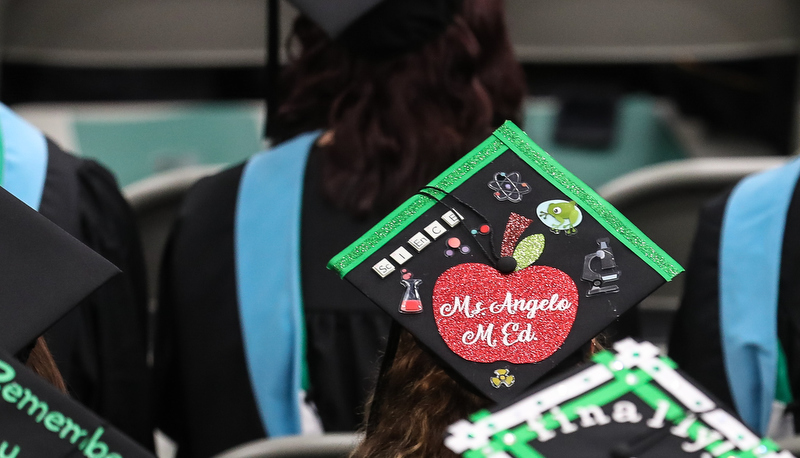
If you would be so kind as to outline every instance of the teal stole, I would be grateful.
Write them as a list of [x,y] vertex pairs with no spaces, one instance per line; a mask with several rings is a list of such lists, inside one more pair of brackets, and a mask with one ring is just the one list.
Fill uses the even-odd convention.
[[38,211],[41,201],[45,183],[48,159],[47,141],[42,133],[4,105],[0,104],[0,184],[6,190],[32,208]]
[[301,208],[305,167],[308,155],[319,133],[314,132],[302,135],[251,158],[245,166],[239,188],[235,220],[235,260],[239,309],[245,352],[251,383],[263,424],[269,437],[301,434],[300,407],[304,360],[304,323],[300,277],[300,248]]
[[722,225],[719,265],[720,319],[724,359],[727,377],[737,411],[749,426],[762,435],[766,433],[775,396],[780,352],[777,334],[777,310],[781,257],[787,213],[800,171],[800,157],[782,167],[749,176],[737,185],[728,200]]

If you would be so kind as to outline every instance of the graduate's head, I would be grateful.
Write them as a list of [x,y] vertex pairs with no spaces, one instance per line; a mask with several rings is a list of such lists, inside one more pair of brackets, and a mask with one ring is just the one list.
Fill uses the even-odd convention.
[[[498,407],[512,402],[544,382],[545,378],[581,363],[595,345],[595,337],[663,283],[673,278],[683,269],[602,198],[554,160],[509,121],[328,262],[328,266],[357,287],[414,338],[392,336],[372,407],[364,447],[372,448],[362,456],[380,456],[378,450],[402,450],[397,456],[438,456],[445,427],[453,418],[490,403]],[[415,442],[405,429],[410,427],[420,443]],[[433,447],[420,453],[415,447]],[[397,342],[397,352],[393,354],[391,344]]]
[[[326,194],[343,207],[357,214],[395,205],[485,137],[505,119],[517,119],[525,90],[522,69],[514,58],[505,23],[503,2],[494,0],[439,1],[445,5],[443,14],[422,41],[399,51],[395,48],[383,54],[372,48],[355,48],[352,43],[373,42],[369,35],[376,28],[363,26],[390,20],[399,14],[366,15],[335,38],[307,16],[301,16],[295,23],[290,44],[291,60],[282,76],[281,104],[276,116],[276,139],[281,140],[312,129],[331,129],[336,133],[333,145],[327,148],[324,174]],[[385,0],[384,4],[406,4],[401,0]]]

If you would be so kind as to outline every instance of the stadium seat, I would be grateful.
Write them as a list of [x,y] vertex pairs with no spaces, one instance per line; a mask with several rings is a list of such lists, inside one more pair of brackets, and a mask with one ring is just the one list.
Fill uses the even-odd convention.
[[[680,263],[685,266],[688,259],[700,209],[705,202],[728,189],[746,175],[785,164],[789,157],[740,157],[736,158],[697,158],[663,163],[640,169],[619,178],[601,187],[597,192],[616,207],[649,237]],[[642,337],[660,345],[666,344],[672,317],[680,302],[683,286],[683,276],[679,275],[675,280],[664,285],[641,303],[639,307]]]
[[28,103],[11,106],[15,111],[38,128],[64,148],[79,155],[96,159],[114,172],[120,185],[125,186],[158,173],[187,166],[238,162],[263,149],[263,101],[221,102],[120,102],[98,103]]
[[746,0],[576,0],[506,0],[510,33],[518,57],[524,62],[577,63],[648,63],[687,60],[720,61],[783,54],[797,54],[800,35],[800,4],[794,0],[765,0],[758,2]]
[[204,165],[187,167],[155,175],[132,184],[123,189],[123,194],[132,206],[140,231],[147,273],[149,300],[148,312],[151,324],[148,328],[151,334],[148,338],[148,361],[152,365],[153,322],[157,308],[158,279],[162,253],[168,236],[183,196],[194,183],[201,178],[219,171],[222,165]]
[[216,456],[216,458],[343,458],[348,456],[361,439],[361,435],[350,433],[334,433],[321,435],[297,436],[261,440],[242,445]]
[[[266,19],[266,2],[259,0],[162,0],[158,1],[144,0],[42,0],[35,2],[20,0],[3,0],[8,4],[4,26],[5,47],[4,60],[12,63],[34,65],[94,68],[177,68],[263,66],[265,57],[264,42]],[[282,22],[286,31],[294,14],[290,8],[283,8]]]
[[156,290],[157,272],[163,247],[179,206],[185,193],[197,180],[220,170],[223,165],[203,165],[186,167],[155,175],[132,184],[123,188],[124,195],[131,205],[136,215],[140,230],[143,243],[148,271],[148,281],[152,293]]

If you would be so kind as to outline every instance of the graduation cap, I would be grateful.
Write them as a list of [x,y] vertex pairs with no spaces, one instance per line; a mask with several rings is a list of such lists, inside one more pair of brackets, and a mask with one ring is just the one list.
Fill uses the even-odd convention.
[[144,457],[153,456],[79,404],[71,400],[12,356],[27,346],[89,294],[119,272],[116,267],[6,191],[0,188],[0,254],[0,373],[0,457],[64,457],[83,456],[96,458]]
[[46,381],[31,371],[9,354],[4,348],[0,348],[0,457],[28,458],[70,458],[74,457],[105,458],[127,458],[154,457],[149,452],[81,405],[60,392]]
[[330,38],[335,38],[350,25],[366,13],[384,0],[349,0],[332,2],[325,0],[290,0],[293,5],[305,14],[325,31]]
[[695,385],[680,372],[672,360],[659,354],[659,349],[650,343],[626,339],[616,343],[613,351],[604,351],[592,356],[593,364],[578,368],[538,388],[531,394],[513,404],[479,412],[450,426],[444,444],[454,452],[469,458],[510,458],[607,457],[611,458],[742,457],[792,457],[791,453],[782,450],[772,441],[760,438],[740,422],[738,418],[711,396]]
[[338,40],[350,50],[361,55],[374,58],[381,57],[392,57],[417,48],[421,46],[440,33],[450,24],[461,4],[461,0],[338,0],[334,2],[327,0],[290,0],[292,4],[322,28],[330,38]]
[[0,348],[14,355],[32,342],[54,323],[82,300],[119,271],[116,267],[6,191],[0,188],[0,211],[4,215],[0,220],[0,317]]
[[414,195],[370,231],[331,260],[328,267],[337,271],[416,337],[419,342],[441,360],[451,373],[497,403],[514,399],[571,354],[586,347],[586,343],[650,293],[683,269],[609,204],[550,157],[511,122],[505,122],[494,134]]

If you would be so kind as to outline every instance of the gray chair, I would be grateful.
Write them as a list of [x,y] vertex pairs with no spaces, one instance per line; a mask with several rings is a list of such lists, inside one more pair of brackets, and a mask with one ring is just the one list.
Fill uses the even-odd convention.
[[[3,28],[5,59],[12,63],[71,67],[148,68],[240,67],[264,65],[265,56],[266,2],[259,0],[115,0],[111,2],[104,0],[2,0],[8,3]],[[281,13],[282,31],[287,32],[296,12],[286,4]]]
[[[144,253],[148,284],[149,302],[148,310],[151,321],[149,328],[152,334],[154,328],[152,320],[157,309],[158,276],[162,255],[166,241],[184,195],[197,180],[220,170],[223,165],[203,165],[186,167],[159,174],[128,185],[123,189],[123,193],[134,211],[139,228]],[[152,365],[153,351],[153,335],[149,335],[148,362]]]
[[186,167],[155,175],[131,184],[124,188],[123,193],[133,209],[137,219],[142,239],[148,276],[148,282],[152,296],[157,289],[157,274],[164,245],[180,204],[186,191],[199,179],[220,171],[223,165],[199,165]]
[[296,436],[273,439],[267,439],[256,441],[236,447],[217,456],[214,458],[343,458],[348,456],[361,440],[362,436],[354,433],[332,433],[320,435]]
[[[597,192],[618,209],[650,238],[685,267],[688,260],[700,209],[705,202],[728,189],[748,174],[783,165],[788,157],[748,157],[744,158],[713,158],[691,159],[663,163],[638,170],[621,177],[601,187]],[[679,304],[683,289],[683,274],[670,281],[642,302],[639,307],[643,337],[662,346],[666,344],[672,317]]]
[[797,54],[800,46],[800,3],[794,0],[764,0],[757,2],[745,0],[508,0],[506,4],[511,38],[518,58],[526,62],[577,63],[619,63],[672,62],[686,60],[732,60],[786,54]]

